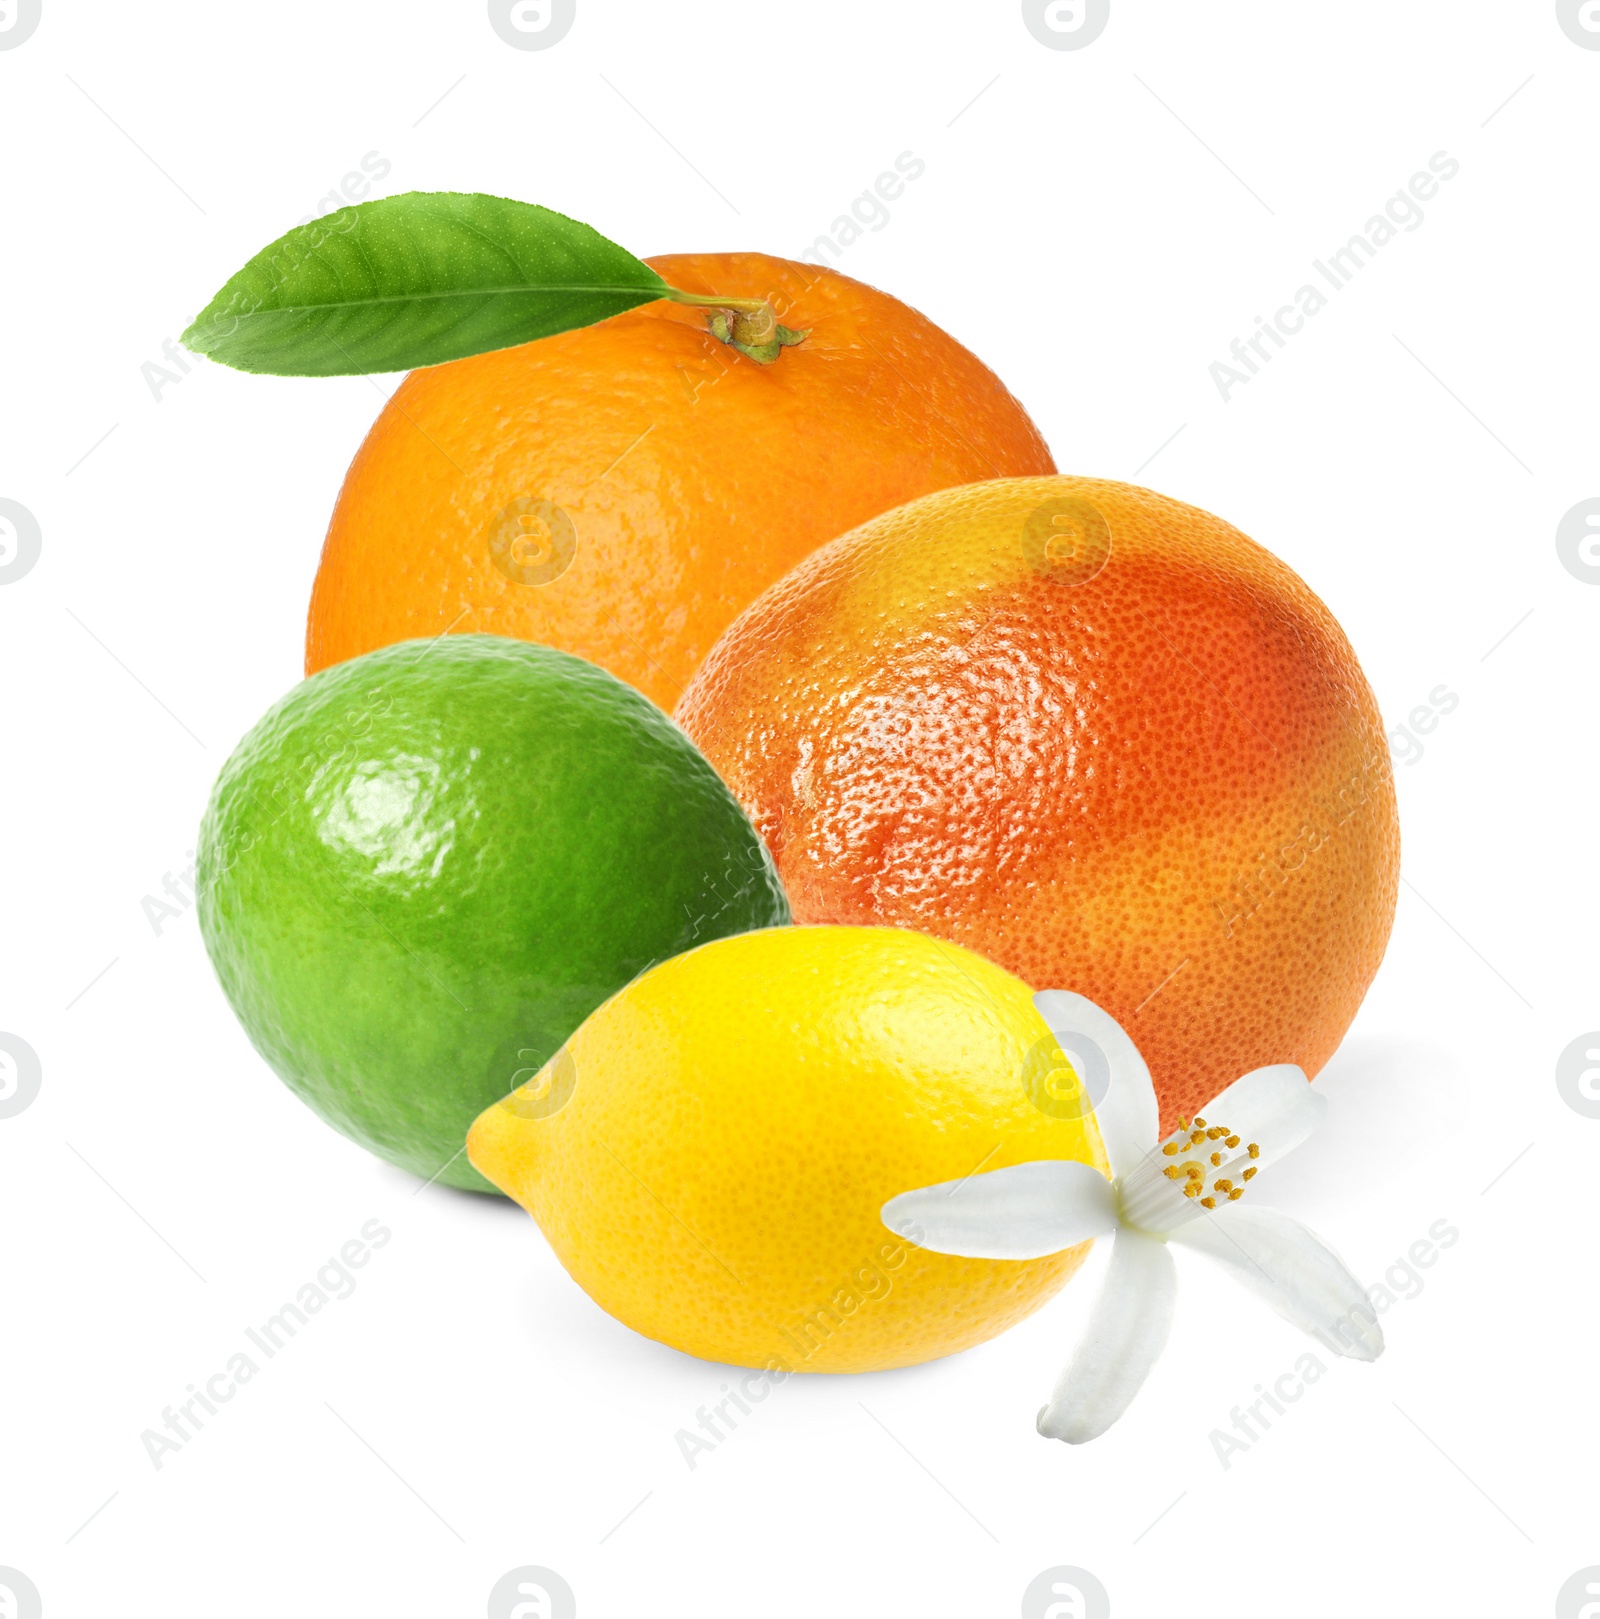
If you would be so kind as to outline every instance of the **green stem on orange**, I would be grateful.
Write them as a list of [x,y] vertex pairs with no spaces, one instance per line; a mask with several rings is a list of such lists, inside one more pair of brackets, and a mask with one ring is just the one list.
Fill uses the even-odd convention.
[[671,301],[707,310],[710,329],[720,340],[761,363],[772,363],[785,347],[801,343],[809,334],[809,329],[796,331],[780,324],[770,303],[761,299],[698,295],[668,286],[665,296]]

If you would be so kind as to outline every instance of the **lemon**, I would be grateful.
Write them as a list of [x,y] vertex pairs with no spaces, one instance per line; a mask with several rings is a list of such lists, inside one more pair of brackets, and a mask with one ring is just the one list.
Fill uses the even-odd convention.
[[467,1140],[471,1163],[533,1215],[568,1272],[603,1309],[641,1333],[704,1359],[791,1371],[860,1371],[908,1365],[951,1353],[998,1334],[1048,1300],[1079,1267],[1088,1245],[1032,1261],[973,1260],[937,1254],[903,1242],[880,1222],[882,1204],[903,1191],[1040,1158],[1074,1159],[1108,1169],[1092,1111],[1020,980],[967,950],[903,929],[817,926],[763,930],[714,941],[652,968],[596,1009],[536,1077],[479,1116]]

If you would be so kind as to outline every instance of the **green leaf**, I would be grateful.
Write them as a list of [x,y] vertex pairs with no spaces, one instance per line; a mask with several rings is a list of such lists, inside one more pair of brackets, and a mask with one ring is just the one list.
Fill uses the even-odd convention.
[[231,278],[182,337],[189,349],[243,371],[284,375],[345,375],[404,370],[516,345],[592,323],[664,296],[668,286],[650,267],[588,226],[540,206],[482,194],[414,192],[347,207],[286,233]]

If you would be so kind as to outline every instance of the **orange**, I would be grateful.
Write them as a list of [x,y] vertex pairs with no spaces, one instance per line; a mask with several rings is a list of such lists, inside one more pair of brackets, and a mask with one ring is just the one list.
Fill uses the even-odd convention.
[[1126,1027],[1153,1070],[1166,1131],[1251,1067],[1292,1061],[1314,1075],[1338,1044],[1380,963],[1393,919],[1400,853],[1393,784],[1378,708],[1347,640],[1329,611],[1289,568],[1219,518],[1131,485],[1062,477],[1007,480],[937,493],[883,515],[821,549],[752,605],[718,642],[675,716],[732,788],[773,853],[797,922],[892,923],[970,947],[1038,988],[1075,989],[1104,1007]]
[[382,411],[351,466],[332,518],[309,610],[307,673],[396,641],[451,632],[485,631],[544,643],[594,661],[670,710],[708,649],[741,609],[814,548],[895,504],[974,479],[1053,472],[1048,450],[1024,410],[979,359],[898,300],[829,270],[752,253],[671,256],[650,261],[669,282],[689,292],[769,298],[783,323],[811,334],[765,366],[713,337],[702,311],[660,301],[585,329],[411,373]]

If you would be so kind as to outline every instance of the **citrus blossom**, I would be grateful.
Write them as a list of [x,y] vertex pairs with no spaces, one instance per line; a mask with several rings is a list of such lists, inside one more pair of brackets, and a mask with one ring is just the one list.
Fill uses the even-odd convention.
[[1157,1103],[1148,1068],[1133,1041],[1112,1017],[1079,994],[1049,990],[1034,997],[1038,1009],[1067,1051],[1089,1050],[1103,1059],[1106,1086],[1095,1110],[1112,1175],[1109,1180],[1086,1164],[1039,1159],[901,1193],[882,1208],[884,1225],[932,1252],[998,1260],[1031,1261],[1099,1236],[1115,1235],[1111,1263],[1085,1335],[1037,1420],[1042,1435],[1077,1444],[1099,1436],[1124,1413],[1167,1343],[1178,1285],[1169,1242],[1192,1247],[1219,1264],[1297,1326],[1314,1333],[1335,1352],[1369,1362],[1383,1352],[1383,1336],[1360,1284],[1322,1239],[1288,1216],[1244,1201],[1258,1170],[1298,1145],[1315,1127],[1326,1103],[1293,1064],[1257,1068],[1227,1086],[1200,1115],[1159,1139]]

